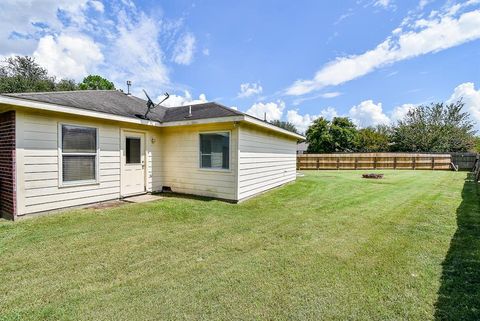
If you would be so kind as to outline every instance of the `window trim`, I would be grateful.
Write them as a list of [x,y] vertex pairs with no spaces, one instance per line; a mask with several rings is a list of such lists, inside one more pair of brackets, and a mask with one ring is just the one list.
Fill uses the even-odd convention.
[[[214,131],[199,131],[198,136],[198,169],[202,171],[213,172],[221,172],[225,173],[232,172],[232,131],[230,130],[216,130]],[[229,137],[229,156],[228,167],[227,169],[223,168],[203,168],[201,165],[201,159],[202,155],[201,150],[201,134],[219,134],[221,133],[228,133]]]
[[[100,159],[99,133],[99,128],[92,126],[79,123],[73,123],[59,122],[58,125],[58,187],[61,188],[79,186],[96,185],[100,184],[99,157]],[[63,153],[63,148],[62,144],[63,140],[63,134],[62,127],[65,126],[71,126],[87,128],[91,129],[95,129],[96,135],[96,153]],[[63,156],[64,154],[68,156],[95,156],[95,179],[91,180],[82,180],[67,182],[63,181]]]

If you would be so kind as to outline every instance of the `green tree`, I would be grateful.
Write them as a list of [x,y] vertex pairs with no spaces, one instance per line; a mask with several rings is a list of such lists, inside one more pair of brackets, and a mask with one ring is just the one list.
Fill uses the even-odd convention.
[[332,139],[330,131],[330,122],[324,118],[320,117],[313,121],[309,127],[306,132],[306,139],[309,145],[308,146],[307,152],[312,153],[326,153],[332,151]]
[[330,131],[332,138],[333,147],[333,151],[338,152],[351,152],[356,150],[358,138],[358,132],[355,124],[347,117],[334,117],[331,123]]
[[7,58],[0,64],[0,92],[5,93],[30,92],[49,91],[55,91],[55,78],[48,76],[47,70],[35,62],[34,58],[26,56],[16,56]]
[[358,131],[358,144],[357,151],[362,152],[385,152],[389,150],[390,140],[390,128],[387,126],[381,126],[363,128]]
[[80,90],[114,90],[115,88],[114,83],[98,75],[90,75],[86,77],[85,77],[82,82],[78,86]]
[[476,136],[474,140],[474,145],[472,151],[478,153],[480,153],[480,137],[478,136]]
[[55,88],[56,91],[71,91],[79,89],[75,81],[71,79],[63,79],[56,83]]
[[357,145],[358,133],[355,125],[351,121],[351,120],[345,117],[335,117],[331,122],[322,117],[320,117],[313,122],[306,131],[306,137],[309,144],[307,152],[314,153],[345,152],[354,151]]
[[421,106],[409,111],[407,115],[394,126],[392,138],[393,142],[393,148],[395,151],[416,152],[464,152],[472,149],[474,144],[474,135],[473,124],[468,113],[462,111],[464,104],[461,100],[451,104],[437,103],[426,106]]
[[295,125],[287,121],[275,120],[274,120],[270,122],[271,124],[284,129],[298,134],[299,133]]

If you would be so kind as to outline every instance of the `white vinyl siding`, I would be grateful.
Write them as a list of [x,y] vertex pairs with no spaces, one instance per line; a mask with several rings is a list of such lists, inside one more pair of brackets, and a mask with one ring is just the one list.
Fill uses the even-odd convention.
[[296,179],[296,140],[291,138],[248,126],[241,126],[239,129],[239,149],[238,166],[239,170],[238,177],[238,199],[240,200],[248,198],[252,196]]
[[[191,126],[164,128],[161,131],[162,153],[161,166],[162,170],[161,175],[163,185],[171,187],[174,192],[199,195],[231,200],[236,200],[236,181],[237,167],[235,162],[237,155],[237,131],[232,123],[228,124],[216,124],[197,126]],[[199,134],[209,132],[224,132],[226,131],[230,132],[230,164],[229,169],[209,169],[200,167],[200,143]]]
[[[67,116],[40,115],[36,113],[17,112],[17,151],[18,215],[40,212],[116,199],[120,198],[120,133],[121,125],[117,123],[93,120],[89,121]],[[59,136],[58,130],[61,123],[80,125],[97,128],[98,142],[98,182],[93,184],[76,186],[61,186],[59,171],[61,170],[58,144]],[[147,190],[152,191],[152,161],[156,156],[152,155],[160,149],[147,150]],[[150,138],[155,137],[157,142],[153,147],[159,144],[157,135],[146,135]],[[147,142],[147,146],[152,143]]]
[[146,190],[149,192],[154,192],[161,191],[162,187],[162,178],[161,173],[162,169],[161,148],[162,147],[161,142],[162,139],[159,133],[159,129],[154,129],[147,132],[145,145],[146,147],[146,168],[147,172],[146,175]]

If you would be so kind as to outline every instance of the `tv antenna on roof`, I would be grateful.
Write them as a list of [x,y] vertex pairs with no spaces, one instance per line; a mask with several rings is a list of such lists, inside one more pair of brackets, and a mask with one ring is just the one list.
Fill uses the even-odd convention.
[[151,99],[147,93],[144,89],[142,89],[145,94],[147,98],[147,104],[146,102],[147,108],[147,110],[144,116],[143,117],[144,119],[148,119],[148,115],[150,112],[150,111],[154,109],[160,105],[169,98],[169,94],[166,92],[165,91],[164,96],[165,98],[161,100],[158,104],[155,104]]

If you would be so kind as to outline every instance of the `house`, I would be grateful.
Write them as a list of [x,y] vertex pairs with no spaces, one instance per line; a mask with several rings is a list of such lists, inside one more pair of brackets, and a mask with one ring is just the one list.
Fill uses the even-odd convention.
[[3,217],[14,219],[25,215],[116,199],[144,193],[170,190],[174,192],[204,196],[238,202],[296,179],[296,142],[304,137],[216,103],[207,103],[190,106],[166,108],[160,106],[151,111],[146,120],[138,115],[146,112],[146,101],[118,91],[73,91],[65,92],[0,94],[0,207]]
[[297,154],[301,155],[302,154],[306,154],[308,149],[309,144],[305,141],[301,141],[303,142],[298,142],[297,147]]

